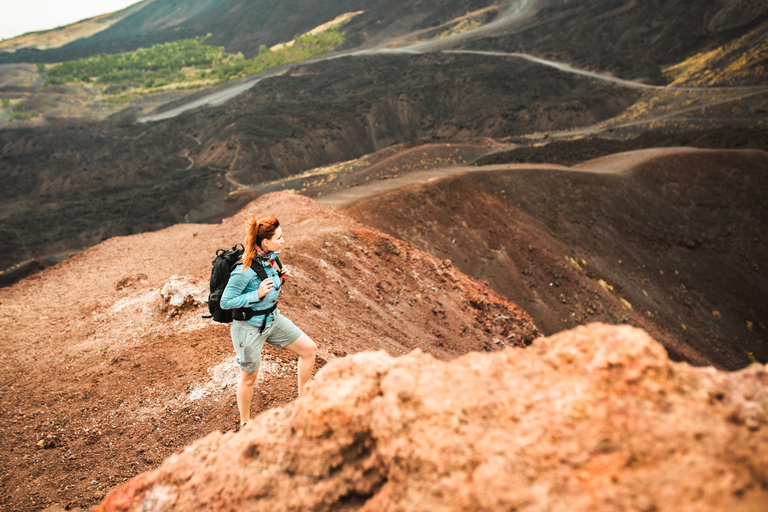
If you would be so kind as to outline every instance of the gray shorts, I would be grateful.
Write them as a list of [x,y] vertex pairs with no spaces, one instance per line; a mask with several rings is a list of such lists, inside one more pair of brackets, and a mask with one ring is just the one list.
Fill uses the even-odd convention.
[[260,366],[262,348],[265,342],[280,350],[298,339],[304,333],[288,319],[280,314],[279,309],[275,315],[274,322],[260,333],[258,328],[244,321],[234,320],[231,325],[231,335],[236,354],[236,362],[241,369],[249,373],[256,371]]

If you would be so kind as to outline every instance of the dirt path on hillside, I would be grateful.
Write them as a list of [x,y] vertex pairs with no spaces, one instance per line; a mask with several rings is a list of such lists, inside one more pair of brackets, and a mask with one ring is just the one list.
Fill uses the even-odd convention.
[[608,174],[619,174],[628,172],[633,168],[661,155],[669,155],[684,152],[691,152],[696,150],[689,148],[654,148],[623,153],[588,161],[572,167],[550,164],[510,164],[479,166],[460,166],[439,168],[422,171],[417,171],[393,178],[380,180],[362,185],[350,187],[344,190],[319,197],[319,201],[329,206],[340,207],[348,206],[358,201],[420,183],[425,183],[435,180],[479,172],[499,172],[541,170],[551,170],[569,172]]
[[288,69],[280,70],[282,71],[256,75],[258,76],[252,79],[225,89],[220,90],[212,94],[197,99],[191,102],[158,114],[146,116],[137,120],[140,122],[153,122],[171,118],[177,116],[186,111],[206,106],[217,106],[222,104],[248,90],[263,80],[284,75]]
[[514,52],[481,51],[477,50],[445,50],[441,53],[454,54],[470,54],[499,57],[510,57],[523,59],[532,62],[557,69],[564,72],[575,74],[613,83],[626,87],[659,90],[694,91],[768,91],[768,87],[764,86],[728,86],[694,87],[664,86],[648,84],[636,81],[618,78],[613,76],[572,67],[568,64],[561,62],[544,59],[523,53]]
[[482,167],[463,166],[440,168],[423,171],[416,171],[394,178],[384,179],[358,186],[354,186],[338,192],[319,197],[318,200],[324,204],[336,207],[343,207],[364,199],[393,191],[397,189],[419,183],[425,183],[433,180],[475,172],[500,171],[505,171],[516,168],[525,169],[544,169],[569,170],[563,166],[544,164],[508,164]]

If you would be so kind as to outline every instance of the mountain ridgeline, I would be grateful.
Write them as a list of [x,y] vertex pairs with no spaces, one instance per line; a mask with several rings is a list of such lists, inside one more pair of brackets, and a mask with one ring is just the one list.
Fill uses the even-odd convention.
[[700,4],[684,0],[633,2],[622,0],[515,0],[496,2],[492,0],[444,0],[412,3],[395,0],[335,0],[331,2],[315,2],[307,0],[287,0],[280,2],[241,0],[146,0],[131,8],[134,12],[101,32],[50,50],[22,49],[12,52],[0,52],[0,63],[21,62],[58,62],[88,57],[101,53],[119,53],[157,44],[211,34],[207,44],[224,47],[231,53],[241,52],[248,58],[256,55],[262,45],[269,47],[286,41],[344,13],[364,11],[345,27],[349,38],[346,48],[367,47],[413,33],[429,34],[432,29],[451,24],[463,15],[490,7],[497,18],[508,12],[531,12],[513,21],[512,30],[494,30],[470,41],[467,48],[502,51],[522,51],[574,61],[580,65],[614,73],[624,77],[660,80],[660,67],[676,63],[693,54],[712,49],[741,36],[768,20],[768,5],[758,0],[727,0]]

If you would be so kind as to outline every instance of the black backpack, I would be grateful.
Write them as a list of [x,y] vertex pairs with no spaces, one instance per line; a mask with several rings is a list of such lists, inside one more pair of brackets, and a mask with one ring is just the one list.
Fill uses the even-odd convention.
[[[229,280],[231,273],[239,263],[244,252],[243,244],[237,244],[230,250],[218,249],[212,264],[208,302],[210,316],[203,316],[203,318],[213,318],[214,322],[231,323],[233,319],[233,311],[238,312],[243,317],[239,320],[248,320],[254,313],[263,315],[269,312],[255,312],[247,308],[241,308],[234,310],[221,309],[220,300]],[[267,279],[266,272],[260,264],[252,267],[262,280]],[[278,257],[277,261],[278,266],[282,271],[282,265]]]
[[208,304],[210,315],[203,318],[213,318],[214,321],[224,323],[232,323],[232,311],[221,309],[220,304],[221,297],[228,282],[232,272],[238,263],[244,252],[244,248],[242,244],[237,244],[230,250],[218,249],[212,264],[210,283],[210,291],[208,299]]

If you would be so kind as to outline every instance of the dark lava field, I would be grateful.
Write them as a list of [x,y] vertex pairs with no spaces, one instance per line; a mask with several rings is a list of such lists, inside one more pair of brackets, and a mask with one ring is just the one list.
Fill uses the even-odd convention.
[[[239,242],[246,209],[279,215],[286,232],[286,258],[297,277],[280,302],[319,344],[315,371],[333,359],[365,350],[399,355],[417,349],[443,360],[471,352],[524,349],[536,338],[595,322],[640,327],[662,344],[671,359],[730,372],[768,361],[768,9],[764,0],[692,2],[685,0],[436,0],[429,2],[378,1],[146,0],[108,17],[115,23],[87,37],[68,38],[62,28],[60,44],[38,49],[34,33],[15,51],[0,43],[0,364],[0,508],[11,511],[81,510],[99,503],[107,493],[209,432],[236,430],[235,373],[227,327],[201,319],[197,308],[174,310],[159,292],[176,276],[205,289],[215,249]],[[346,15],[343,42],[328,53],[207,88],[147,92],[132,83],[133,98],[112,104],[98,82],[42,86],[52,63],[197,37],[247,58]],[[295,399],[295,359],[269,348],[253,408],[259,412],[283,406]],[[32,120],[13,119],[17,104],[31,104],[40,114]],[[765,490],[765,478],[739,460],[755,489]]]

